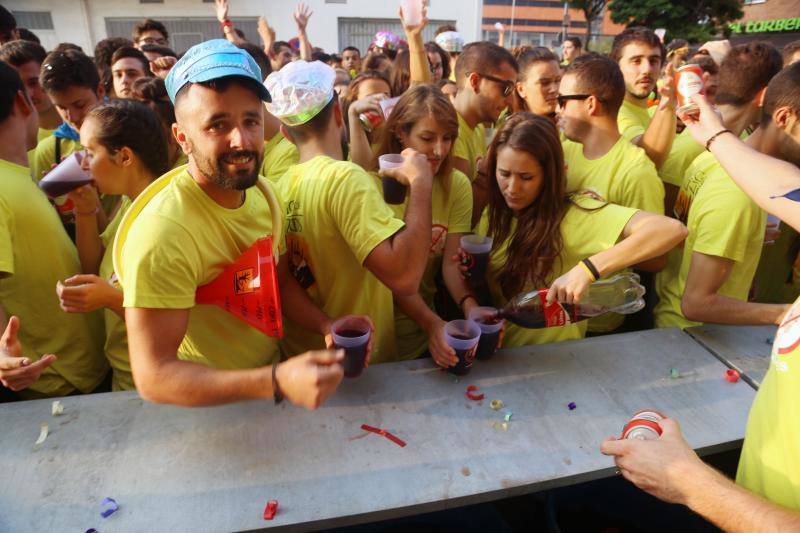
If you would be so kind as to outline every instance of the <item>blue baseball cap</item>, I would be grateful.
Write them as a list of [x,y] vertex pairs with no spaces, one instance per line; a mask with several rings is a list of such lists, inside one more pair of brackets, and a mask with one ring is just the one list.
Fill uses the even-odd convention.
[[253,58],[244,50],[223,39],[214,39],[197,44],[189,49],[170,71],[165,81],[166,89],[174,106],[177,93],[188,83],[204,82],[228,76],[240,76],[255,80],[259,89],[259,96],[263,101],[270,102],[272,98],[264,85],[260,68]]

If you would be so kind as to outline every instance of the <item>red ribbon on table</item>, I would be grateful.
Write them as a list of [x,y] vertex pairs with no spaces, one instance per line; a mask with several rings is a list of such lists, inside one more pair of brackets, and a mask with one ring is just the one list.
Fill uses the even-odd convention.
[[406,442],[395,436],[384,429],[376,428],[362,423],[361,429],[366,431],[371,432],[384,437],[390,440],[395,443],[401,447],[406,447]]
[[485,396],[483,393],[477,394],[472,394],[479,389],[474,385],[469,385],[466,390],[466,395],[470,400],[477,401],[483,400]]

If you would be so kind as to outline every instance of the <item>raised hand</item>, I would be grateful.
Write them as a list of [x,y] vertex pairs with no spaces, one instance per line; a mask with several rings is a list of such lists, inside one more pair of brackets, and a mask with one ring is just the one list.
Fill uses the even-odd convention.
[[298,5],[293,14],[293,17],[297,25],[299,33],[305,32],[309,19],[313,13],[307,5],[302,2],[298,4]]

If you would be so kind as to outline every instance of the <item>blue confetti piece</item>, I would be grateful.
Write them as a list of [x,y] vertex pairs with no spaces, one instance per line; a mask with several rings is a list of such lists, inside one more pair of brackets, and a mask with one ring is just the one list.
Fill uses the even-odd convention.
[[100,514],[102,518],[107,518],[119,509],[119,506],[115,500],[109,497],[106,497],[101,504],[103,507],[110,506],[103,510]]
[[577,406],[575,402],[570,402],[568,405],[569,410],[573,410],[576,409]]

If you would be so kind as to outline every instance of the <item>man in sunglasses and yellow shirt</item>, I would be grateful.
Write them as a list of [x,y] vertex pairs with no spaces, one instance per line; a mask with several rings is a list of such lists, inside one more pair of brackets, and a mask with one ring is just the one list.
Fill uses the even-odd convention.
[[505,109],[509,107],[518,72],[518,64],[509,51],[490,42],[476,42],[465,46],[455,65],[455,73],[458,90],[455,100],[455,106],[458,116],[459,127],[458,136],[453,146],[454,164],[455,168],[466,174],[473,183],[473,222],[479,217],[486,202],[487,190],[484,175],[478,181],[478,160],[485,157],[487,149],[485,134],[484,123],[495,123]]

